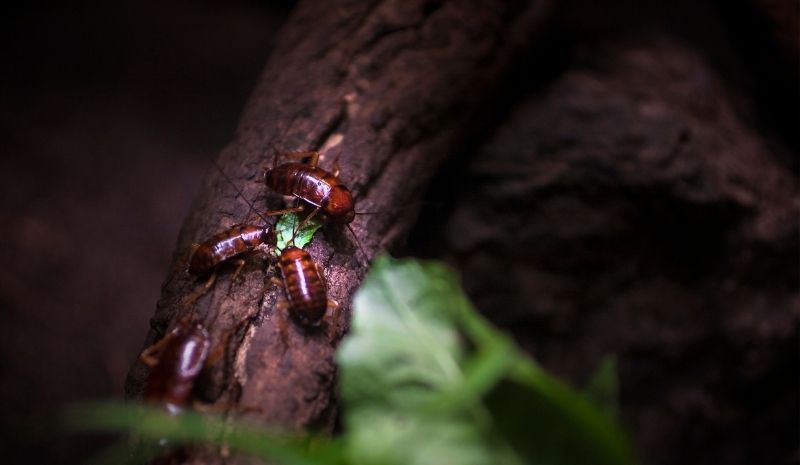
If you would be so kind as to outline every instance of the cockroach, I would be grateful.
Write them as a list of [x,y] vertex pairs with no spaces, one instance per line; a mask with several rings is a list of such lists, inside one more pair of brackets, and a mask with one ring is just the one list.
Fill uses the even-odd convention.
[[252,251],[260,246],[270,243],[272,234],[271,227],[246,224],[239,224],[213,236],[204,242],[196,246],[189,261],[188,272],[194,275],[204,275],[221,263],[241,254]]
[[348,224],[352,222],[356,215],[352,193],[338,178],[338,167],[331,173],[317,166],[319,152],[295,152],[291,156],[311,156],[309,163],[295,162],[285,163],[266,170],[264,175],[265,183],[269,188],[283,195],[293,196],[311,205],[332,221],[338,224]]
[[215,165],[226,180],[235,189],[237,193],[262,220],[266,225],[260,226],[248,224],[237,224],[228,229],[213,236],[204,242],[195,246],[189,261],[188,272],[194,275],[201,275],[209,272],[221,263],[239,255],[252,251],[263,245],[267,245],[272,240],[271,227],[267,225],[267,216],[274,216],[302,210],[302,207],[279,210],[260,213],[250,201],[245,197],[243,193],[224,172],[219,166]]
[[[327,287],[322,274],[308,252],[300,248],[289,246],[284,249],[279,258],[279,266],[283,279],[276,282],[283,286],[287,300],[284,305],[279,305],[279,309],[285,308],[293,320],[306,329],[316,328],[324,318],[328,307],[334,308],[338,307],[338,303],[327,298]],[[329,329],[331,339],[333,339],[338,330],[338,313]],[[282,325],[281,332],[285,342],[285,334],[286,328]]]
[[[237,193],[264,222],[263,226],[248,224],[238,224],[213,236],[202,243],[193,245],[193,250],[189,259],[187,270],[190,274],[197,276],[204,275],[215,269],[218,265],[240,255],[253,251],[274,241],[271,226],[267,225],[267,217],[302,210],[302,207],[260,213],[219,166],[215,165],[222,175],[233,187]],[[199,293],[195,293],[189,301],[193,301],[197,299],[210,289],[216,279],[215,273],[206,283]],[[234,281],[244,265],[245,261],[241,260],[234,275]]]
[[[215,270],[218,265],[235,257],[255,250],[260,247],[270,243],[274,235],[270,226],[263,226],[244,224],[239,224],[213,236],[205,242],[195,246],[190,258],[187,270],[190,274],[197,276],[205,275],[214,270],[214,272],[201,288],[190,295],[187,304],[191,305],[211,289],[215,282],[217,275]],[[232,286],[245,264],[244,259],[240,259],[231,281]]]
[[353,196],[349,188],[338,179],[339,171],[338,162],[334,160],[334,173],[329,172],[317,166],[320,154],[316,151],[291,153],[291,157],[310,157],[309,162],[291,162],[277,165],[277,150],[273,163],[273,167],[266,170],[264,176],[265,184],[271,189],[283,195],[292,196],[314,207],[313,211],[303,220],[304,224],[319,212],[334,223],[346,226],[352,235],[365,258],[366,254],[350,224],[357,214],[369,214],[369,212],[356,212]]
[[162,406],[171,414],[178,414],[187,407],[191,400],[196,379],[208,361],[211,343],[208,333],[202,324],[182,320],[160,340],[144,350],[140,356],[140,360],[151,369],[147,379],[144,394],[145,402]]
[[[213,350],[210,337],[203,324],[194,322],[188,317],[184,317],[163,337],[157,342],[144,350],[139,359],[150,368],[143,395],[145,403],[162,408],[169,414],[177,416],[190,407],[197,410],[213,411],[197,401],[195,397],[197,381],[203,371],[218,361],[224,354],[229,336],[237,329],[229,330],[221,343]],[[161,464],[185,463],[188,457],[188,449],[179,443],[176,448],[168,438],[158,438],[158,448],[165,448],[163,452],[148,463]]]
[[325,282],[316,264],[306,250],[292,246],[284,248],[280,256],[279,262],[284,288],[288,302],[290,314],[300,324],[307,327],[317,325],[324,316],[326,311],[328,302]]

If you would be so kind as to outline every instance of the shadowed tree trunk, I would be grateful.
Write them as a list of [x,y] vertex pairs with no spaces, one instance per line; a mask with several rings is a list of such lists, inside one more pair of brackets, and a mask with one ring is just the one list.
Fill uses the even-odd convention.
[[[232,270],[223,267],[212,290],[189,308],[187,298],[203,284],[185,273],[190,246],[246,218],[249,205],[235,194],[237,188],[262,209],[281,207],[281,197],[267,194],[262,171],[273,163],[273,146],[285,150],[321,150],[321,166],[331,169],[332,158],[340,155],[341,178],[355,194],[357,210],[379,212],[358,217],[351,227],[370,258],[405,237],[416,217],[415,205],[438,166],[451,151],[516,52],[527,45],[548,13],[547,2],[444,1],[359,1],[310,1],[299,4],[279,37],[278,44],[246,108],[234,140],[219,157],[218,165],[236,185],[235,189],[219,172],[211,170],[179,237],[176,253],[146,340],[148,346],[160,338],[174,319],[194,312],[208,324],[215,347],[225,349],[225,355],[199,382],[203,400],[231,409],[243,409],[267,423],[291,430],[332,428],[336,414],[333,355],[337,341],[332,343],[324,334],[308,333],[289,323],[287,347],[281,342],[275,304],[283,290],[269,282],[276,273],[262,257],[250,256],[238,282],[231,283]],[[326,227],[308,249],[327,277],[329,296],[339,302],[344,322],[349,320],[351,295],[365,274],[365,263],[346,228]],[[139,397],[148,371],[138,362],[131,370],[126,385],[129,396]]]

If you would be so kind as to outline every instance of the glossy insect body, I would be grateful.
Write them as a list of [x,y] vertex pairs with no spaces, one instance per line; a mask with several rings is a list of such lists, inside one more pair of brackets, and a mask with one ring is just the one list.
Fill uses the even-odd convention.
[[222,262],[240,254],[251,251],[263,244],[268,244],[271,228],[254,225],[240,224],[234,226],[227,230],[215,235],[197,247],[191,257],[188,270],[192,275],[198,275],[206,273]]
[[[162,405],[171,413],[176,414],[181,412],[190,402],[195,382],[202,370],[208,358],[211,344],[208,333],[201,324],[191,324],[182,322],[168,333],[162,340],[145,350],[140,357],[143,362],[152,367],[147,379],[144,395],[145,402]],[[153,355],[156,351],[158,356]]]
[[305,327],[316,326],[324,317],[328,304],[325,282],[316,264],[311,257],[305,250],[294,247],[286,247],[280,257],[280,267],[283,278],[283,284],[288,301],[290,316]]
[[340,182],[337,176],[322,169],[313,164],[299,163],[286,163],[267,170],[265,174],[265,182],[268,187],[280,194],[294,196],[320,209],[329,218],[336,223],[345,224],[351,223],[355,217],[354,201],[350,190]]

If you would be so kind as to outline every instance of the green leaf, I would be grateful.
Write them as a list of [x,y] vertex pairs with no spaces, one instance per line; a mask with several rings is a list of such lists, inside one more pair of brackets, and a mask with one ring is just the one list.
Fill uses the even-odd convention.
[[488,385],[498,375],[477,360],[467,360],[468,353],[455,323],[458,313],[457,299],[462,298],[454,275],[442,266],[416,261],[397,262],[383,256],[373,263],[372,270],[355,297],[353,327],[338,353],[341,375],[341,390],[345,407],[348,457],[352,463],[369,464],[522,464],[521,460],[492,430],[489,416],[476,399],[488,379]]
[[627,439],[614,418],[598,408],[584,395],[548,374],[532,363],[520,363],[509,377],[503,380],[488,394],[485,400],[500,431],[511,443],[515,449],[531,460],[545,464],[632,464],[636,462]]
[[[316,216],[303,224],[298,214],[294,213],[288,213],[281,216],[275,227],[276,239],[276,250],[279,255],[287,246],[292,245],[299,248],[303,248],[312,240],[315,233],[322,225],[321,221]],[[297,230],[300,224],[303,226]]]
[[[239,421],[234,421],[215,415],[203,415],[192,412],[185,412],[179,415],[171,415],[163,410],[136,404],[108,403],[75,404],[64,413],[63,422],[66,429],[73,432],[92,431],[130,433],[141,439],[151,443],[165,440],[173,444],[196,442],[229,446],[241,452],[286,465],[300,465],[343,464],[343,455],[339,444],[327,440],[315,441],[311,448],[312,438],[284,435]],[[118,450],[112,449],[110,456],[118,454]],[[152,455],[153,451],[150,447],[146,452]]]
[[481,428],[473,424],[468,416],[442,415],[437,412],[413,412],[403,413],[399,411],[389,412],[382,408],[364,408],[348,414],[348,425],[353,426],[346,436],[349,463],[367,465],[385,465],[394,464],[417,465],[440,464],[479,465],[502,463],[522,463],[510,457],[503,457],[491,447],[487,447],[488,441]]
[[[414,292],[408,292],[416,279],[411,268],[390,268],[387,259],[379,259],[373,265],[373,271],[367,278],[355,298],[354,305],[357,315],[352,324],[351,335],[339,350],[338,360],[342,367],[342,389],[344,397],[351,406],[378,400],[398,406],[417,401],[417,394],[428,395],[432,389],[442,389],[449,385],[458,386],[462,380],[458,334],[454,327],[435,311],[442,306],[434,301],[448,292],[437,292],[444,284],[432,276],[426,298]],[[354,377],[359,381],[350,382]],[[422,305],[425,301],[431,305]]]
[[355,296],[352,328],[338,352],[348,457],[353,464],[514,464],[529,463],[576,464],[589,463],[634,464],[627,440],[613,418],[595,407],[585,396],[547,374],[515,347],[511,340],[488,324],[471,306],[460,287],[456,275],[444,266],[433,263],[382,257],[373,263],[372,270]]

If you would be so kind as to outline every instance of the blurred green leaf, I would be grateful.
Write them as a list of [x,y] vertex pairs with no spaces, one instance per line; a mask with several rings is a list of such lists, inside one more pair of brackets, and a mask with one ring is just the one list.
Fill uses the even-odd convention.
[[[492,430],[491,419],[474,394],[497,374],[477,366],[470,372],[465,371],[467,352],[455,324],[458,310],[452,303],[461,296],[451,273],[443,267],[429,263],[412,261],[398,262],[384,256],[373,263],[372,270],[355,297],[353,327],[338,352],[348,455],[351,463],[366,464],[522,464],[520,459]],[[470,375],[475,381],[468,384]]]
[[355,297],[352,329],[338,353],[349,459],[352,463],[367,464],[514,464],[518,463],[581,464],[585,463],[632,464],[634,460],[626,439],[613,418],[590,403],[587,397],[547,374],[517,350],[510,339],[490,326],[471,306],[461,289],[455,274],[442,265],[414,260],[398,260],[382,257],[375,261],[371,271]]
[[[198,442],[228,446],[238,451],[286,465],[296,465],[343,464],[343,456],[339,444],[327,440],[314,442],[311,438],[289,436],[239,421],[235,421],[215,415],[204,415],[192,412],[185,412],[179,415],[172,415],[160,409],[140,405],[107,402],[75,405],[66,411],[63,418],[66,429],[70,431],[96,431],[130,433],[149,442],[166,440],[174,444]],[[117,450],[112,449],[111,453],[118,454]]]
[[279,255],[287,246],[292,245],[299,248],[303,248],[312,240],[315,233],[323,225],[317,216],[308,221],[298,230],[297,229],[302,222],[298,214],[294,213],[288,213],[281,216],[275,227],[276,239],[276,250]]
[[508,378],[501,381],[488,395],[485,400],[502,434],[513,444],[514,448],[524,454],[529,460],[544,464],[636,464],[629,444],[614,418],[598,408],[585,396],[543,371],[534,364],[520,364]]

